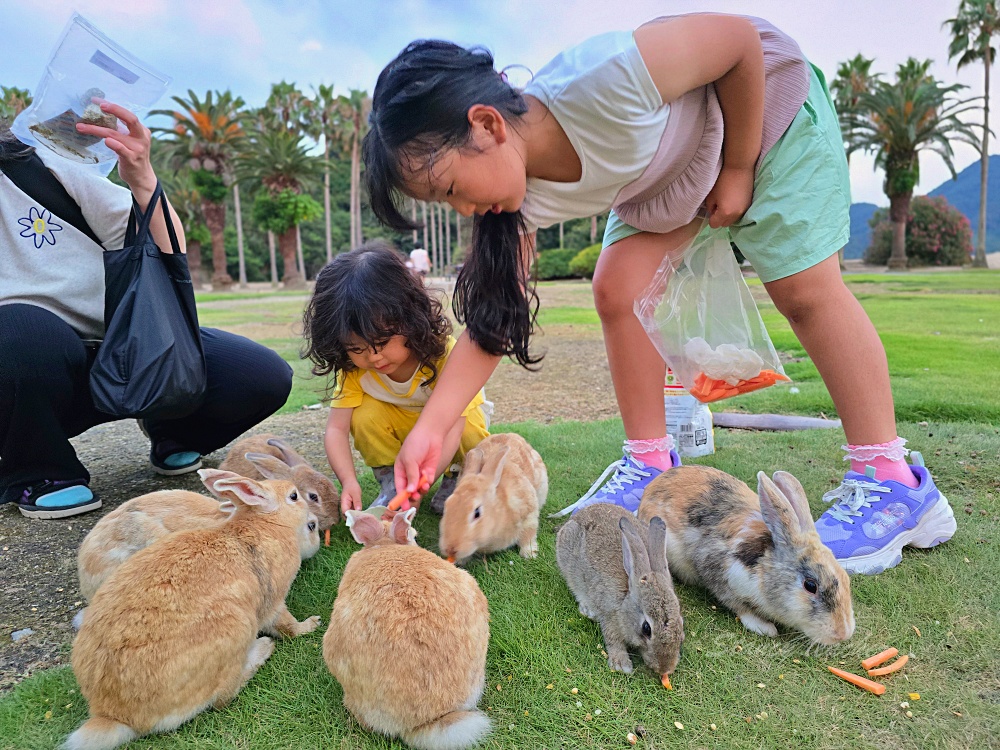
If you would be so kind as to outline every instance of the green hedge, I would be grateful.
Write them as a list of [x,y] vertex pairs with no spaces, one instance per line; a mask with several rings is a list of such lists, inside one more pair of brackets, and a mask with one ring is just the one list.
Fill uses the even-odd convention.
[[574,276],[570,269],[570,262],[576,256],[577,251],[570,249],[550,249],[540,252],[536,261],[537,276],[539,280],[546,280],[566,278]]
[[585,248],[575,255],[569,263],[569,270],[574,276],[578,276],[590,279],[593,277],[597,261],[602,248],[602,244],[595,244]]

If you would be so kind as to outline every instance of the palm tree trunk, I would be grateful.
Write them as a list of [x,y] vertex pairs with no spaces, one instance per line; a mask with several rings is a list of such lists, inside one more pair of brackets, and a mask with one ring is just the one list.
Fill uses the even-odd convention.
[[247,288],[247,281],[243,231],[240,193],[238,184],[234,182],[233,184],[234,206],[237,240],[239,288]]
[[438,207],[435,202],[430,205],[431,240],[430,263],[431,268],[430,275],[434,275],[437,265],[438,243],[438,232],[439,228],[438,221]]
[[352,239],[355,247],[360,246],[363,242],[363,236],[361,224],[360,193],[360,122],[357,122],[352,142],[352,155],[351,178],[352,189],[351,194],[353,198],[352,211],[354,218],[355,235]]
[[187,239],[187,259],[189,270],[193,285],[196,290],[202,286],[203,282],[202,255],[202,243]]
[[893,270],[906,270],[908,263],[906,253],[906,228],[912,192],[890,196],[890,208],[889,212],[893,230],[891,252],[888,262],[888,269]]
[[597,216],[595,215],[591,217],[590,240],[592,244],[596,242],[597,230]]
[[421,202],[421,210],[423,226],[423,249],[429,250],[428,231],[427,205],[426,202]]
[[461,214],[456,211],[455,224],[455,255],[462,251],[461,250],[463,246],[461,236]]
[[326,257],[327,262],[332,261],[332,239],[331,216],[330,186],[329,151],[329,138],[324,136],[324,159],[327,163],[324,170],[324,202]]
[[215,291],[225,291],[231,287],[233,280],[227,271],[224,239],[225,203],[216,203],[205,200],[202,203],[202,209],[206,224],[211,237],[213,272],[211,282]]
[[981,158],[981,179],[977,245],[973,262],[973,267],[985,268],[988,266],[986,256],[987,220],[988,178],[989,155],[988,148],[989,126],[989,96],[990,74],[990,60],[988,54],[984,56],[985,63],[984,125]]
[[564,222],[559,222],[559,247],[561,250],[564,246]]
[[444,220],[446,236],[445,246],[446,246],[445,258],[443,266],[446,269],[450,267],[452,263],[451,232],[450,213],[450,207],[445,203],[444,210]]
[[278,247],[283,259],[284,272],[282,278],[285,289],[300,289],[305,287],[297,266],[297,256],[296,227],[292,227],[277,236]]
[[303,251],[301,237],[300,225],[295,225],[295,236],[297,257],[298,269],[302,277],[304,283],[307,279],[306,268],[305,268]]
[[[416,203],[415,199],[411,198],[411,219],[414,224],[416,224]],[[417,248],[418,237],[418,233],[415,227],[412,232],[412,238],[413,248]]]
[[267,234],[268,240],[270,261],[271,283],[272,287],[277,287],[279,283],[278,277],[276,256],[275,237],[273,232],[268,230]]

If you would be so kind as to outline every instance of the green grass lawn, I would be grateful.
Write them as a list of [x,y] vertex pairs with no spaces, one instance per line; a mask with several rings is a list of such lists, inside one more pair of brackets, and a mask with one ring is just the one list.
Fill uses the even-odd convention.
[[[752,635],[698,588],[678,586],[687,637],[671,693],[638,660],[632,677],[608,671],[597,624],[582,618],[554,563],[554,521],[543,519],[538,560],[524,561],[513,550],[473,561],[469,566],[490,602],[491,628],[486,691],[480,703],[495,727],[484,748],[627,748],[626,735],[639,723],[646,729],[639,748],[975,748],[995,747],[1000,735],[1000,438],[996,374],[1000,369],[1000,274],[964,273],[879,277],[851,282],[882,334],[889,356],[902,434],[923,452],[960,523],[955,539],[933,550],[906,550],[902,564],[878,576],[852,578],[857,630],[852,640],[837,647],[809,649],[789,631],[774,640]],[[134,742],[134,748],[386,748],[402,746],[361,730],[342,707],[340,689],[320,658],[323,626],[313,634],[278,644],[273,656],[228,708],[202,714],[174,734]],[[803,481],[815,517],[823,510],[820,494],[838,484],[841,470],[832,459],[844,437],[837,430],[768,433],[717,430],[715,455],[698,460],[754,483],[757,470],[789,470]],[[547,513],[574,501],[618,454],[623,433],[619,419],[593,423],[519,424],[496,427],[521,432],[539,451],[548,465],[551,489]],[[85,719],[87,710],[68,667],[37,674],[0,700],[0,748],[52,748]],[[819,377],[781,318],[766,303],[761,308],[778,348],[799,358],[787,367],[801,392],[773,389],[726,404],[751,411],[834,415]],[[260,339],[293,361],[298,345],[292,329],[303,302],[301,297],[250,298],[236,311],[221,301],[201,303],[202,324],[264,333]],[[327,622],[343,567],[356,547],[343,526],[334,529],[333,544],[305,563],[288,599],[298,617],[318,614]],[[885,680],[888,690],[880,698],[861,691],[828,674],[826,664],[861,673],[860,660],[891,645],[912,656],[907,668]],[[598,325],[593,310],[575,299],[543,311],[542,324]],[[425,511],[416,518],[420,544],[435,550],[438,519]],[[316,400],[316,382],[298,378],[289,411]],[[366,496],[376,488],[367,474],[362,479]]]

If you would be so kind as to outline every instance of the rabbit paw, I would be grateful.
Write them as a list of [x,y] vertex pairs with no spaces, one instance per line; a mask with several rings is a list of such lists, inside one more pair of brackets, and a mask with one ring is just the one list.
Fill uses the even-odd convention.
[[608,660],[609,665],[612,670],[629,674],[633,673],[633,664],[626,650],[618,650],[616,651],[609,651]]
[[592,610],[582,603],[579,608],[580,614],[589,619],[596,621],[598,621],[598,613]]
[[526,559],[533,559],[537,557],[538,553],[537,539],[532,539],[532,540],[519,546],[519,552],[520,556]]
[[320,624],[320,616],[312,616],[297,624],[296,631],[296,635],[302,635],[313,632]]
[[746,629],[757,634],[769,637],[776,637],[778,633],[775,625],[751,613],[741,613],[738,617]]

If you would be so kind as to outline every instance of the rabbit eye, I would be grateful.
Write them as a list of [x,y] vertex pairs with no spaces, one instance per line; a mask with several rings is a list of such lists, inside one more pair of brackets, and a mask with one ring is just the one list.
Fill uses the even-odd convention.
[[315,531],[317,527],[317,523],[315,521],[311,521],[307,523],[307,528],[309,532]]
[[289,501],[293,502],[297,501],[298,497],[298,493],[294,491],[290,493],[289,498],[288,496]]
[[818,589],[818,585],[816,580],[812,578],[805,578],[803,582],[803,586],[805,590],[811,594],[815,594]]
[[473,518],[478,520],[481,516],[481,507],[477,507],[474,512]]
[[642,635],[646,638],[650,638],[652,634],[651,629],[650,623],[648,621],[644,621],[642,625]]
[[317,503],[319,502],[319,498],[317,494],[311,491],[308,495],[309,500],[312,502]]

